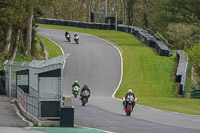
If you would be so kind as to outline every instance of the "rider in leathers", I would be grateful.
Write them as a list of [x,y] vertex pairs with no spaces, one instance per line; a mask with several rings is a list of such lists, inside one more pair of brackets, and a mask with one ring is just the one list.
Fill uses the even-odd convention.
[[77,86],[80,88],[80,86],[77,80],[76,80],[72,86],[72,91],[73,93],[73,89],[76,85]]
[[85,90],[89,91],[89,94],[88,99],[90,96],[90,90],[86,84],[85,84],[83,88],[81,89],[80,98],[81,96],[80,100],[82,97],[82,92]]
[[[137,99],[136,98],[136,97],[134,93],[133,93],[131,89],[129,89],[127,93],[123,99],[124,99],[123,104],[124,108],[122,109],[125,109],[127,105],[126,100],[125,100],[129,94],[129,96],[132,95],[133,95],[134,99]],[[134,108],[135,104],[135,100],[134,101],[132,103],[132,110]]]

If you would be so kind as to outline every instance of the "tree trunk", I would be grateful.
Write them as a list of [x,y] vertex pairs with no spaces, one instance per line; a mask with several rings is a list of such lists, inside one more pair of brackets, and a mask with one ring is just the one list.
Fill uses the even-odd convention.
[[33,6],[31,5],[30,9],[27,10],[29,10],[28,13],[27,28],[26,38],[25,49],[25,53],[26,55],[30,55],[31,50],[31,46],[32,34],[32,26],[33,12]]
[[126,15],[127,13],[126,18],[127,16],[126,23],[128,25],[132,25],[133,23],[133,15],[134,9],[133,11],[134,7],[134,6],[137,0],[126,0],[125,6],[126,10]]
[[7,56],[9,52],[10,48],[11,39],[12,31],[12,24],[10,24],[7,29],[6,39],[4,44],[3,53],[4,56]]
[[14,45],[12,51],[11,58],[10,56],[10,61],[14,61],[14,59],[15,59],[18,48],[20,35],[21,30],[19,29],[18,29],[15,40]]
[[149,26],[148,16],[146,12],[143,14],[143,19],[145,28],[147,28],[148,30]]

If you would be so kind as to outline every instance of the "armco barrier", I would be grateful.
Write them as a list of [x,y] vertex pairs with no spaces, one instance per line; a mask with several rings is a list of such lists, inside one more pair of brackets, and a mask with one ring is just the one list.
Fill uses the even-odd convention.
[[169,51],[169,49],[162,41],[158,40],[157,39],[155,48],[157,52],[158,52],[160,56],[169,56],[170,49]]
[[190,93],[190,98],[200,98],[200,89],[193,89],[195,90],[191,90]]
[[176,53],[176,60],[178,61],[178,65],[176,73],[176,82],[179,82],[180,84],[179,90],[179,94],[183,95],[184,97],[185,93],[185,87],[186,77],[188,65],[188,57],[186,53],[182,50],[177,50]]

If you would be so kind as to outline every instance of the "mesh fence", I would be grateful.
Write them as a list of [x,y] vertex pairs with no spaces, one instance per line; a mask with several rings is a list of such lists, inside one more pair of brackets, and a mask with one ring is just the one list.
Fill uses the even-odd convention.
[[[5,82],[6,80],[5,87],[5,94],[9,97],[15,97],[16,99],[16,71],[22,70],[24,69],[28,69],[28,63],[22,62],[10,62],[6,61],[4,62],[5,78]],[[28,83],[28,76],[26,75],[22,75],[18,77],[18,83],[20,83],[22,85],[27,85]]]

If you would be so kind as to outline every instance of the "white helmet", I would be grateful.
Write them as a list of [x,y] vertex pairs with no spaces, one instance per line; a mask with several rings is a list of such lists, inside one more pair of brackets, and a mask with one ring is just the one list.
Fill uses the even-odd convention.
[[132,92],[131,88],[130,90],[129,88],[128,92]]

